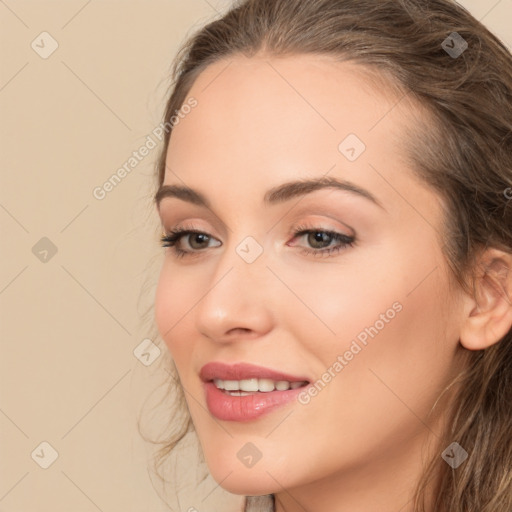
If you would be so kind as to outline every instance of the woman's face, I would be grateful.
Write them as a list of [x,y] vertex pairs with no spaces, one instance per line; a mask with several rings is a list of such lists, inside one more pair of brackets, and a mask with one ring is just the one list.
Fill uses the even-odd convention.
[[[174,358],[197,433],[213,477],[232,493],[253,495],[281,491],[311,488],[337,482],[348,490],[383,478],[413,475],[420,466],[422,442],[439,434],[439,424],[426,417],[439,393],[454,374],[461,349],[458,341],[462,302],[451,282],[438,237],[442,220],[442,205],[437,195],[415,179],[405,160],[404,137],[414,136],[415,122],[426,122],[407,100],[372,83],[355,65],[307,56],[273,58],[241,56],[210,65],[198,78],[189,94],[198,104],[184,110],[170,140],[164,186],[191,188],[204,199],[168,188],[161,195],[159,210],[164,230],[187,229],[202,233],[185,235],[166,251],[156,296],[156,320],[160,332]],[[321,187],[318,180],[332,180],[331,187]],[[311,181],[318,185],[289,185]],[[187,252],[179,258],[173,249]]]

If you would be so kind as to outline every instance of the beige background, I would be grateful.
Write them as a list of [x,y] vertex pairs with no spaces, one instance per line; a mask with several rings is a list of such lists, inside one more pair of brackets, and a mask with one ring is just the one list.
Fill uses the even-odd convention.
[[[154,334],[141,318],[145,309],[150,308],[160,260],[156,215],[149,200],[153,187],[152,172],[158,149],[153,149],[102,201],[94,197],[93,190],[111,177],[145,141],[161,120],[171,60],[187,34],[228,6],[228,0],[108,0],[46,1],[0,0],[0,137],[2,184],[0,188],[0,229],[2,262],[0,273],[0,512],[154,512],[168,510],[158,495],[146,468],[147,447],[137,434],[136,417],[142,403],[163,376],[156,363],[146,366],[132,352]],[[460,2],[494,31],[510,47],[512,40],[512,0],[468,0]],[[208,496],[199,498],[193,485],[176,496],[167,496],[175,510],[227,511],[229,506],[220,505],[226,494],[210,479],[200,486]],[[47,59],[40,56],[51,49],[52,40],[41,32],[48,32],[59,46]],[[40,465],[51,462],[51,449],[46,441],[59,455],[46,470]],[[191,452],[191,472],[197,467]],[[167,354],[163,353],[155,360],[161,363]],[[231,497],[230,504],[239,503],[239,498]],[[146,294],[140,293],[147,281]]]

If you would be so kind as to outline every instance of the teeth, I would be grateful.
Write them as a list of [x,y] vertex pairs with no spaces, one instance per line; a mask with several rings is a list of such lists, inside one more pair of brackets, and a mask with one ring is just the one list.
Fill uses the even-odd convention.
[[287,381],[277,381],[275,384],[275,386],[276,390],[280,391],[284,391],[290,389],[290,387],[291,383]]
[[275,388],[274,383],[275,382],[270,379],[258,379],[258,390],[261,392],[270,392],[274,390]]
[[254,392],[258,391],[259,387],[258,380],[257,378],[253,378],[251,379],[247,379],[240,381],[236,384],[239,384],[239,388],[241,391],[250,392]]
[[[280,391],[285,391],[289,389],[296,389],[306,384],[305,382],[274,381],[271,379],[262,379],[252,378],[238,381],[228,380],[214,379],[214,383],[217,388],[232,392],[240,391],[243,392],[270,392],[275,390]],[[237,394],[231,393],[236,396],[243,396],[246,394],[244,393]]]
[[224,382],[224,389],[227,390],[231,391],[240,390],[240,389],[238,381],[235,381],[227,380],[225,381]]

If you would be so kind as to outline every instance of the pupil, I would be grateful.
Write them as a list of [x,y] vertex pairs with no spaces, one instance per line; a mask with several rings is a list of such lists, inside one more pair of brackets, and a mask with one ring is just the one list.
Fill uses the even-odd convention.
[[328,246],[330,236],[329,234],[321,232],[310,233],[310,237],[313,236],[310,239],[310,242],[313,247],[315,247],[315,244],[319,243],[320,245],[323,243],[327,243]]
[[[208,241],[208,236],[203,234],[195,234],[192,240],[191,246],[194,247],[194,243],[198,241],[199,246],[201,244],[201,240],[202,242]],[[200,239],[204,239],[202,240]]]

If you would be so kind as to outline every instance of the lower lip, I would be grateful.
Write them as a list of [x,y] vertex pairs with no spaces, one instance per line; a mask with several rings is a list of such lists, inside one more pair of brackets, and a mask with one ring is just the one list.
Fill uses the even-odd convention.
[[306,386],[295,389],[291,389],[284,391],[258,392],[243,396],[232,396],[217,388],[213,382],[209,381],[204,384],[206,393],[206,400],[207,406],[211,414],[216,418],[220,420],[244,422],[254,420],[294,400],[300,392],[304,390]]

